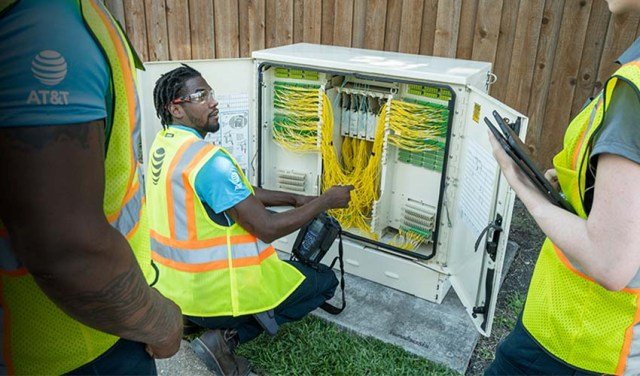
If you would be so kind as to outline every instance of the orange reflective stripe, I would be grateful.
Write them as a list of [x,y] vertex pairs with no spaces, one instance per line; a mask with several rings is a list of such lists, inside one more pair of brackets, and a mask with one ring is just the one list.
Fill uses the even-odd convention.
[[[228,269],[230,266],[229,260],[220,260],[206,263],[192,264],[178,262],[164,257],[152,250],[152,259],[161,264],[181,271],[195,273],[217,270]],[[235,259],[232,261],[233,267],[245,267],[259,265],[263,261],[275,253],[275,250],[271,245],[257,256]]]
[[[140,187],[140,185],[139,181],[136,181],[134,185],[132,185],[126,194],[124,199],[123,200],[123,206],[125,206],[133,199],[137,192]],[[120,210],[106,217],[109,222],[114,222],[118,217],[122,211],[122,207]]]
[[166,181],[167,203],[169,226],[170,236],[175,239],[175,225],[174,204],[172,184],[171,178],[177,165],[179,161],[182,156],[191,145],[197,141],[197,139],[193,139],[186,142],[179,148],[176,154],[172,160],[168,171],[166,177]]
[[[135,235],[140,224],[140,220],[139,219],[129,233],[126,234],[125,237],[127,240],[131,240],[131,238]],[[142,200],[142,205],[141,205],[138,218],[142,218],[142,212],[144,209],[146,201],[146,200],[145,196]]]
[[616,369],[616,374],[619,375],[623,374],[626,367],[627,361],[631,347],[632,342],[633,338],[634,326],[640,322],[640,294],[636,299],[636,311],[633,322],[625,331],[625,337],[622,350],[619,358],[618,365]]
[[[563,264],[570,270],[577,275],[583,278],[599,285],[601,285],[591,277],[582,272],[573,266],[566,256],[564,254],[556,245],[552,243],[555,252],[558,257]],[[640,294],[640,288],[635,288],[625,287],[619,291],[622,291],[638,295]]]
[[564,254],[556,245],[552,243],[554,250],[556,254],[560,260],[565,266],[566,267],[574,273],[581,277],[594,283],[597,283],[594,279],[575,268]]
[[187,226],[188,238],[190,240],[197,240],[196,220],[195,216],[194,195],[194,189],[186,189],[186,187],[190,186],[189,179],[189,175],[196,165],[200,162],[204,155],[213,149],[213,145],[208,145],[200,150],[196,154],[186,167],[182,175],[183,186],[185,187],[185,202]]
[[273,246],[269,246],[264,250],[257,256],[240,258],[232,260],[232,267],[245,267],[249,266],[258,265],[264,260],[275,253]]
[[[89,2],[99,16],[102,20],[105,26],[108,31],[117,53],[119,62],[121,66],[120,70],[123,75],[123,81],[127,95],[127,100],[129,120],[129,127],[131,138],[132,141],[134,136],[136,125],[136,115],[135,111],[136,105],[134,81],[132,74],[128,52],[124,50],[123,42],[118,35],[113,22],[104,10],[94,0]],[[133,181],[135,170],[135,154],[133,142],[131,141],[130,168],[128,182],[127,186],[131,186]],[[123,198],[121,208],[126,202],[125,198]]]
[[199,264],[191,264],[183,263],[168,259],[163,257],[152,250],[151,252],[153,260],[161,264],[174,269],[186,272],[196,273],[209,271],[216,270],[225,269],[229,266],[227,260],[222,260]]
[[590,120],[587,126],[581,136],[579,141],[576,145],[573,156],[572,161],[572,165],[574,169],[577,167],[578,158],[582,147],[586,137],[590,130],[593,125],[593,121],[594,121],[598,111],[601,106],[603,105],[604,101],[600,98],[592,111],[592,113],[590,116]]
[[[155,230],[150,230],[151,236],[152,237],[159,242],[168,246],[185,249],[197,249],[227,244],[226,235],[212,239],[191,241],[184,241],[173,239],[160,235]],[[237,235],[231,236],[231,244],[237,244],[256,242],[256,237],[250,234],[244,234],[242,235]]]
[[13,270],[1,270],[0,268],[0,275],[11,277],[18,277],[25,276],[29,274],[28,270],[24,267],[23,267]]

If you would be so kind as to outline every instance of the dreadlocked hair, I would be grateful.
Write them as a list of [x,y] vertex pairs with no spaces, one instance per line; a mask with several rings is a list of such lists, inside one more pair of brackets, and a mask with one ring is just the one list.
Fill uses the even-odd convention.
[[160,118],[163,129],[172,122],[172,116],[168,108],[171,101],[183,95],[188,94],[184,92],[185,82],[192,78],[201,76],[201,73],[185,64],[182,64],[182,66],[175,69],[162,75],[156,82],[153,93],[155,107],[158,118]]

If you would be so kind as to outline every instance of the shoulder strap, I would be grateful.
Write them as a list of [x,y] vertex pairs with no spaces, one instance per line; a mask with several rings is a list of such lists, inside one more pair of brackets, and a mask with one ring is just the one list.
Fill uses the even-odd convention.
[[345,291],[344,271],[343,250],[342,231],[340,231],[338,235],[339,237],[339,241],[338,256],[334,259],[330,265],[331,270],[339,260],[340,272],[340,285],[342,296],[342,303],[340,308],[334,306],[327,302],[324,302],[320,307],[325,311],[333,315],[339,314],[346,308]]

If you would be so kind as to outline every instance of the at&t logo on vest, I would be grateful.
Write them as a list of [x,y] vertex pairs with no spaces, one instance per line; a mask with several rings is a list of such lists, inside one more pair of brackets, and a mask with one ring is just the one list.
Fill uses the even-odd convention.
[[[47,87],[53,87],[61,83],[65,78],[67,74],[67,63],[65,59],[59,52],[52,50],[42,50],[33,59],[31,65],[31,70],[35,79]],[[42,90],[31,90],[27,102],[28,104],[43,105],[67,105],[69,92],[65,91],[41,89]]]

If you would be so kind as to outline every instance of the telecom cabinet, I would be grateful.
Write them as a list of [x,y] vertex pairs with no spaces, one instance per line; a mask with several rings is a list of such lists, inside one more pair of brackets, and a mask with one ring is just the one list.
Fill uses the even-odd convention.
[[[198,70],[215,90],[219,102],[221,130],[206,139],[226,147],[235,156],[254,186],[308,195],[318,195],[331,184],[355,184],[351,210],[333,212],[343,225],[345,268],[347,272],[439,304],[452,286],[481,334],[490,334],[506,249],[514,198],[492,155],[484,118],[496,110],[524,138],[529,119],[486,94],[493,79],[490,63],[311,44],[296,44],[252,52],[252,58],[244,59],[150,62],[139,76],[143,131],[142,138],[145,159],[155,135],[161,128],[153,103],[153,87],[160,75],[184,63]],[[290,252],[296,232],[273,242],[278,251]],[[326,260],[332,258],[338,248],[335,244]]]

